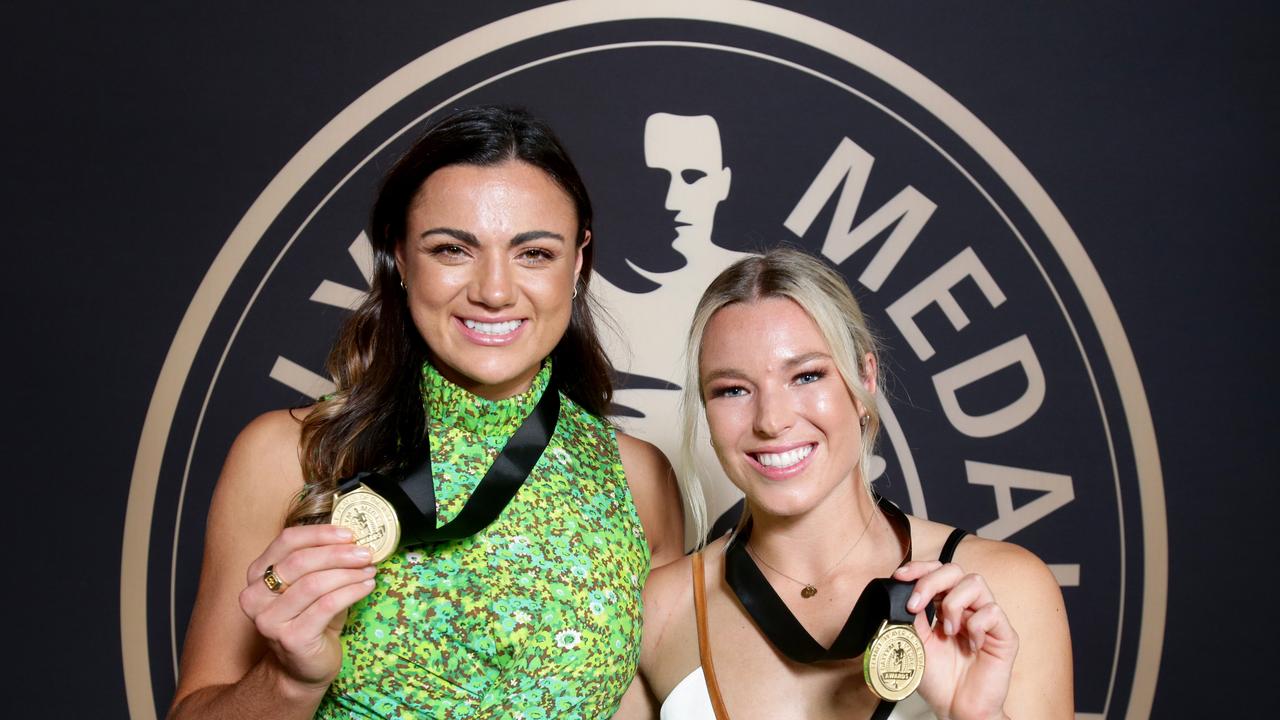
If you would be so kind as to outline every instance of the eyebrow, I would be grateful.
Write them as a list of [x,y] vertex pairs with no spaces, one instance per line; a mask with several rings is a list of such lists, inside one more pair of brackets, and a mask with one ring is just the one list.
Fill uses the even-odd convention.
[[[434,234],[444,234],[472,247],[480,247],[480,242],[474,234],[461,229],[446,227],[436,227],[423,231],[418,238],[424,238]],[[536,240],[548,238],[565,243],[565,238],[558,233],[545,230],[532,230],[520,233],[512,237],[509,242],[509,247],[515,247]]]
[[818,351],[805,353],[789,359],[784,362],[784,367],[788,369],[800,365],[807,363],[813,360],[820,359],[831,360],[830,354]]
[[[816,359],[831,359],[829,354],[817,350],[790,358],[783,362],[783,368],[788,370]],[[721,368],[709,372],[701,381],[705,383],[724,378],[745,379],[747,374],[737,368]]]

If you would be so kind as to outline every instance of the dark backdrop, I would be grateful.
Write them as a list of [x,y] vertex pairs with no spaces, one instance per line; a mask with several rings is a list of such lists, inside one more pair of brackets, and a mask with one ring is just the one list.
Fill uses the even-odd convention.
[[[121,534],[138,434],[168,346],[197,285],[231,230],[265,184],[325,122],[377,81],[446,39],[537,3],[501,3],[360,6],[331,3],[260,3],[197,8],[118,3],[105,8],[10,7],[5,23],[4,204],[9,221],[3,290],[8,342],[3,357],[10,401],[2,435],[14,468],[9,506],[15,511],[8,613],[18,667],[9,684],[11,713],[127,718],[119,636]],[[848,30],[888,51],[944,88],[992,128],[1039,180],[1071,223],[1116,305],[1145,383],[1163,467],[1169,531],[1168,616],[1153,717],[1195,717],[1218,711],[1223,701],[1252,715],[1266,713],[1262,648],[1272,643],[1269,512],[1276,498],[1274,327],[1276,95],[1275,9],[1261,3],[1039,3],[803,2],[788,7]]]

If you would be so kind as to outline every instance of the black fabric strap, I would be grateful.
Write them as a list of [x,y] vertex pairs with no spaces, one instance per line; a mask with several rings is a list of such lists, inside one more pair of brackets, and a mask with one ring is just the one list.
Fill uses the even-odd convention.
[[950,534],[945,542],[939,557],[940,562],[944,563],[950,563],[959,544],[968,534],[965,529],[956,528]]
[[888,720],[892,713],[897,703],[885,700],[882,700],[877,706],[869,720]]
[[[914,582],[904,582],[886,578],[877,578],[870,581],[855,604],[845,624],[830,647],[825,648],[815,640],[795,617],[764,576],[746,549],[753,525],[749,521],[730,542],[725,556],[725,579],[741,604],[765,637],[781,652],[794,662],[809,663],[849,659],[861,654],[882,620],[889,618],[896,622],[911,622],[915,616],[905,610],[906,601],[914,587]],[[879,498],[876,504],[890,521],[906,548],[903,564],[911,560],[911,546],[909,522],[905,515],[887,499]]]
[[364,471],[341,482],[338,488],[339,494],[348,492],[363,484],[391,503],[401,523],[402,547],[411,545],[470,537],[494,521],[512,500],[548,446],[557,425],[560,408],[560,398],[554,382],[548,385],[532,411],[506,443],[457,516],[443,527],[437,527],[437,511],[430,453],[401,479]]

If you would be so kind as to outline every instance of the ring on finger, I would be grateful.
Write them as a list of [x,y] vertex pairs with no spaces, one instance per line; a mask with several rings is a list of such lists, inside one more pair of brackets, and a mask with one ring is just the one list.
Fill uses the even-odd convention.
[[269,590],[275,594],[281,594],[288,588],[289,583],[282,579],[274,570],[274,565],[269,565],[266,569],[263,575],[263,581]]

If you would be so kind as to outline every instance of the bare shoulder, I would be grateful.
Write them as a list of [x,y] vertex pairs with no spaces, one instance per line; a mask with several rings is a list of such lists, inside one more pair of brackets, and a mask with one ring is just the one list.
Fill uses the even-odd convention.
[[661,450],[651,443],[619,431],[617,435],[620,458],[630,481],[660,484],[665,484],[670,476],[672,483],[674,478],[670,463]]
[[[1032,552],[1014,543],[988,539],[968,533],[956,548],[951,560],[966,572],[981,575],[1007,614],[1021,621],[1022,628],[1015,621],[1015,629],[1021,631],[1044,620],[1065,624],[1065,608],[1057,580],[1044,562]],[[955,528],[941,523],[910,517],[915,560],[939,559],[943,546]]]
[[257,495],[296,492],[302,485],[302,475],[298,452],[302,420],[310,409],[296,410],[277,410],[264,413],[253,420],[240,432],[229,451],[219,483],[220,490]]
[[[1049,590],[1060,595],[1055,578],[1044,563],[1032,552],[1016,544],[988,539],[969,533],[956,548],[952,561],[967,571],[983,575],[994,588],[1009,586],[1015,593],[1017,587],[1026,584],[1033,589]],[[909,515],[911,527],[914,559],[926,560],[939,558],[946,542],[956,528],[951,526]]]
[[238,435],[232,449],[232,453],[243,450],[266,454],[273,456],[287,454],[296,461],[302,422],[309,413],[310,407],[296,410],[286,409],[269,411],[253,419]]
[[968,535],[956,550],[954,561],[967,571],[981,574],[996,593],[1002,605],[1009,609],[1010,604],[1019,600],[1030,601],[1036,605],[1047,602],[1057,606],[1062,606],[1061,593],[1055,577],[1044,562],[1032,552],[1016,544]]
[[692,605],[692,591],[691,578],[692,556],[686,555],[651,572],[643,590],[646,618],[653,612],[655,619],[679,610],[683,605]]
[[207,551],[217,551],[227,538],[237,538],[256,544],[258,552],[281,530],[289,508],[303,486],[304,482],[299,456],[301,421],[305,416],[305,410],[278,410],[265,413],[252,420],[239,434],[229,450],[212,497],[209,518]]
[[617,435],[620,457],[632,496],[651,550],[652,566],[656,568],[671,562],[683,555],[684,530],[681,497],[675,475],[666,456],[653,444],[618,431]]

